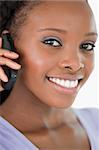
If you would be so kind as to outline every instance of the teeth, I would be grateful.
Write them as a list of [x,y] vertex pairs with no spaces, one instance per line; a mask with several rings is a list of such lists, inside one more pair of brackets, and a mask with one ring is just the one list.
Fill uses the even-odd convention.
[[59,85],[66,88],[73,88],[77,87],[78,83],[78,80],[67,80],[56,78],[49,77],[49,80],[57,84],[58,85]]
[[65,84],[65,87],[70,88],[71,84],[71,81],[67,80],[66,81],[64,80]]

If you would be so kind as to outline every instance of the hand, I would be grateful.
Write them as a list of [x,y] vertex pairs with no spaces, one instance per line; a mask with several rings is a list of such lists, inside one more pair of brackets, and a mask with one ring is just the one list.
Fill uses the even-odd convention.
[[7,50],[1,48],[2,46],[2,39],[0,36],[0,81],[1,79],[0,84],[0,91],[4,90],[2,86],[1,85],[1,81],[6,82],[8,82],[8,78],[4,72],[4,70],[2,68],[3,65],[5,65],[13,69],[18,70],[21,68],[21,65],[13,61],[12,59],[16,59],[20,56],[16,53],[11,51],[7,51]]

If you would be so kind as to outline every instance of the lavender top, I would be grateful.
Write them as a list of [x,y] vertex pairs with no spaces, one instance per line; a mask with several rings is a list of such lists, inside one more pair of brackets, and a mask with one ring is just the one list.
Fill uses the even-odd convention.
[[99,109],[93,108],[88,108],[90,109],[84,108],[86,109],[76,109],[74,110],[78,118],[85,129],[87,133],[87,137],[88,136],[91,147],[91,150],[99,150]]
[[[40,150],[33,144],[21,133],[13,126],[6,120],[4,118],[0,117],[0,150]],[[74,111],[82,124],[86,131],[89,138],[89,139],[91,146],[91,150],[99,150],[99,110],[94,108],[87,108],[83,109],[74,109]]]

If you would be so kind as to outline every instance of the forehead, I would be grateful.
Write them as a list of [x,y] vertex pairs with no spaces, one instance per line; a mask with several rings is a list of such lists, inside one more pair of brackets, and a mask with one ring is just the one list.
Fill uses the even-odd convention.
[[93,30],[95,29],[95,24],[93,15],[91,10],[85,0],[66,0],[62,1],[58,0],[51,1],[45,0],[42,4],[37,6],[39,7],[34,7],[30,14],[29,15],[28,19],[28,23],[33,24],[37,27],[38,26],[43,26],[43,27],[47,25],[48,27],[48,25],[53,27],[60,26],[60,28],[69,27],[70,30],[74,29],[73,27],[78,30],[80,28],[81,30],[81,26],[83,29],[84,27]]

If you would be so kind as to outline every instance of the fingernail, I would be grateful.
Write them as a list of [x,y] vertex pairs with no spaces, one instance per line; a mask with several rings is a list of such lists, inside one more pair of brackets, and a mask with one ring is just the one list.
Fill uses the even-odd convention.
[[8,82],[8,79],[5,75],[4,82]]
[[21,69],[21,65],[19,63],[17,67],[19,69]]
[[20,55],[18,53],[11,51],[9,51],[13,54]]
[[9,33],[9,31],[7,30],[5,30],[1,33],[4,34]]

